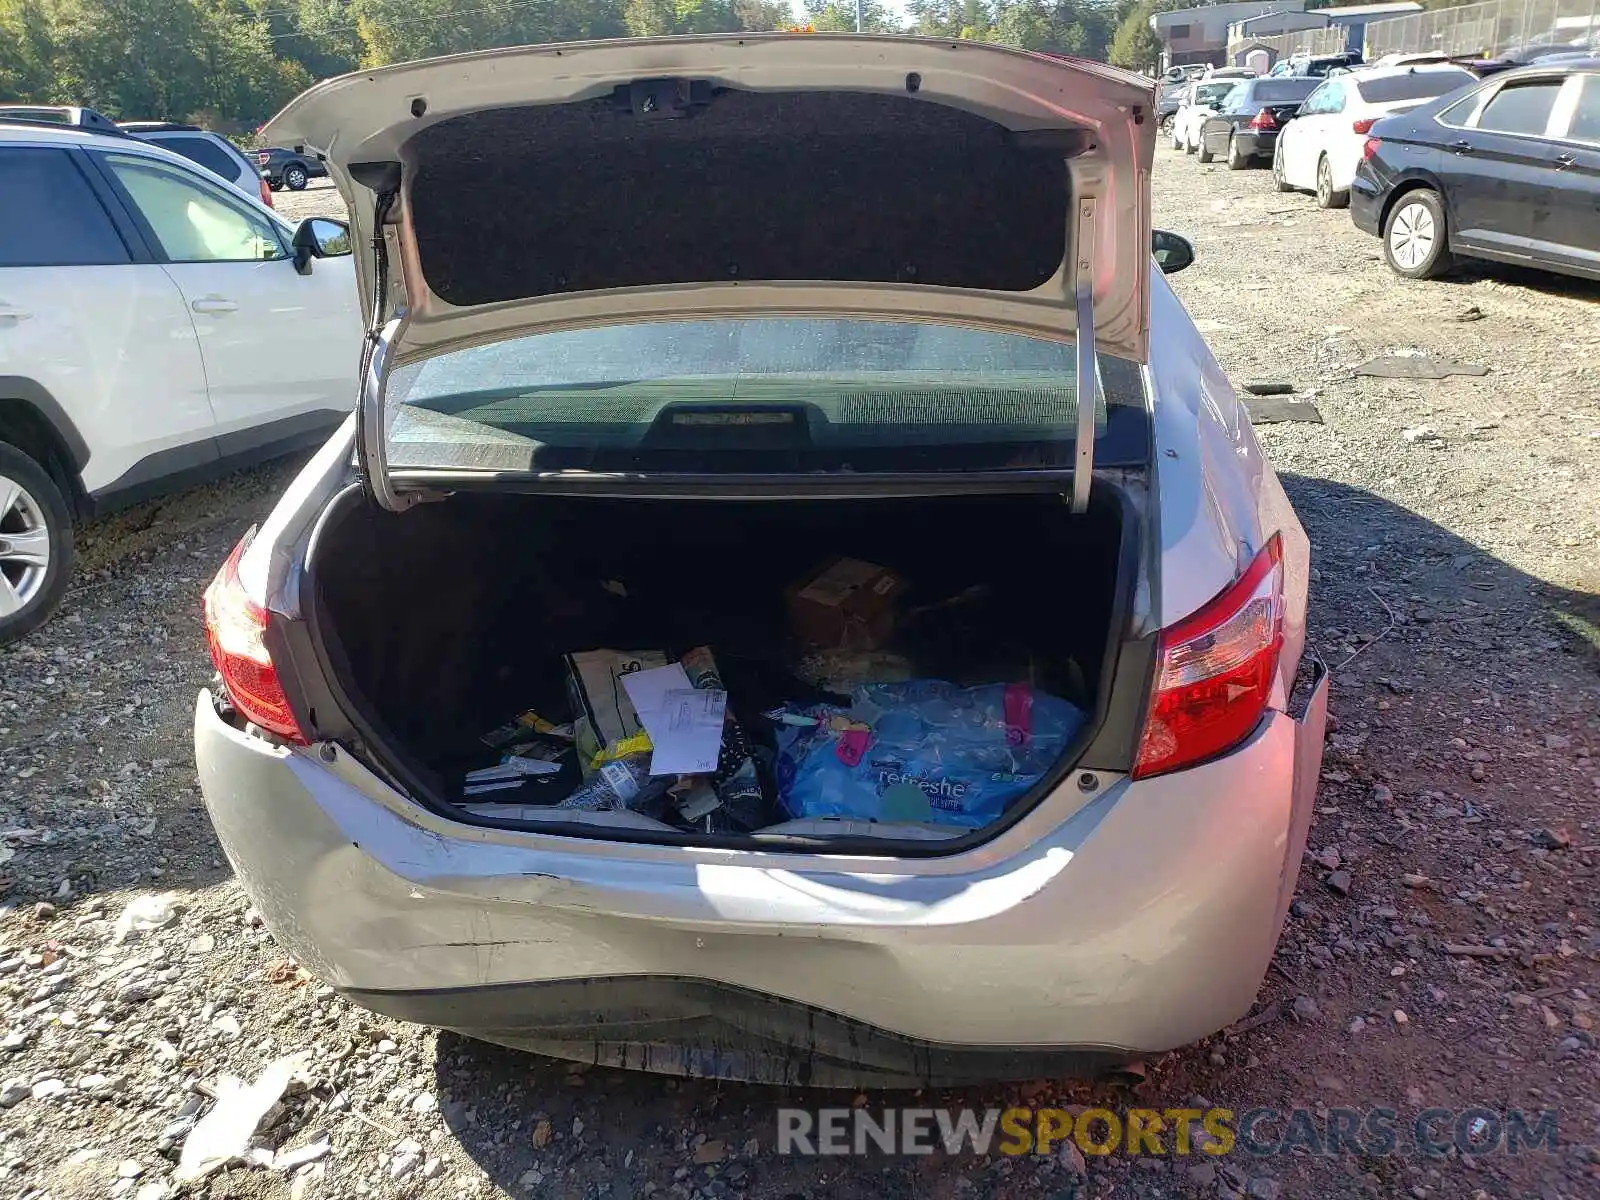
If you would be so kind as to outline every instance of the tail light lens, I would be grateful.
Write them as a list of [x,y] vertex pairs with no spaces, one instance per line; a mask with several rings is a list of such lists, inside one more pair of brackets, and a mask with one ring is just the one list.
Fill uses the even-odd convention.
[[1375,157],[1382,143],[1381,139],[1369,136],[1365,139],[1362,149],[1362,156],[1364,161],[1369,161]]
[[1280,538],[1275,534],[1234,583],[1197,611],[1163,631],[1159,637],[1157,682],[1132,775],[1137,779],[1162,774],[1212,758],[1238,744],[1254,730],[1267,706],[1283,640],[1283,594]]
[[308,742],[297,723],[263,638],[268,624],[268,613],[248,595],[239,577],[239,562],[248,544],[243,539],[230,555],[204,595],[204,623],[211,657],[221,677],[223,686],[237,711],[247,720],[299,745]]
[[1354,133],[1362,135],[1367,135],[1376,122],[1377,118],[1373,117],[1356,120],[1352,124],[1352,129]]
[[1263,109],[1253,116],[1249,124],[1252,129],[1258,130],[1265,130],[1276,129],[1278,124],[1272,112],[1267,109]]
[[274,208],[270,187],[266,179],[262,178],[259,182],[259,190],[260,198],[263,204],[270,208]]

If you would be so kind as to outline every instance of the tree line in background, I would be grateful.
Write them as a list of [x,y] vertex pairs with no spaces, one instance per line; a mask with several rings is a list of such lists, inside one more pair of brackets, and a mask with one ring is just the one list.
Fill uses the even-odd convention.
[[[226,132],[248,132],[316,79],[364,67],[481,48],[596,38],[784,29],[802,21],[821,32],[855,29],[856,0],[801,0],[797,10],[786,0],[0,0],[0,101],[86,104],[119,119],[191,120]],[[864,0],[864,29],[983,41],[1110,61],[1141,70],[1153,66],[1160,51],[1149,31],[1149,14],[1193,0],[908,0],[908,20],[881,0]]]

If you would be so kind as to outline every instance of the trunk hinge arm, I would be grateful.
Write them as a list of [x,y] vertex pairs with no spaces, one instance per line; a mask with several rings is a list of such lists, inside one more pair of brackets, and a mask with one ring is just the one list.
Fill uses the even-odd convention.
[[397,514],[435,496],[429,493],[395,491],[388,476],[385,429],[385,405],[386,365],[390,344],[400,324],[398,320],[386,321],[388,282],[388,249],[383,227],[399,193],[393,190],[378,192],[374,209],[374,224],[370,243],[374,261],[374,292],[368,326],[363,339],[355,446],[358,478],[367,494],[382,508]]
[[1076,320],[1076,381],[1077,415],[1071,503],[1071,511],[1079,515],[1087,510],[1093,471],[1099,372],[1097,364],[1094,312],[1093,275],[1095,220],[1095,199],[1086,197],[1077,199],[1075,232],[1072,241],[1075,263],[1074,273]]

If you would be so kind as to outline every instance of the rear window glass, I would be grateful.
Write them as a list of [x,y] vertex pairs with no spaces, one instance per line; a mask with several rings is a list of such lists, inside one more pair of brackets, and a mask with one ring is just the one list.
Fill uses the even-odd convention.
[[1529,135],[1543,135],[1558,93],[1563,85],[1560,79],[1504,86],[1486,105],[1477,122],[1477,127],[1484,130]]
[[225,149],[208,139],[195,136],[167,136],[150,139],[162,147],[175,152],[206,168],[221,178],[228,181],[236,180],[240,174],[239,165]]
[[[763,317],[637,324],[534,335],[446,354],[395,370],[388,381],[389,459],[393,466],[736,473],[1037,468],[1070,466],[1077,419],[1074,346],[1045,340],[928,323]],[[1147,457],[1148,431],[1141,374],[1135,365],[1101,355],[1102,395],[1096,404],[1097,461],[1141,464]]]
[[1474,82],[1476,77],[1465,71],[1431,70],[1356,81],[1358,89],[1364,99],[1371,103],[1389,103],[1434,98]]
[[1228,95],[1235,87],[1239,86],[1238,81],[1231,81],[1224,83],[1196,85],[1196,105],[1214,105]]
[[1263,104],[1303,100],[1321,83],[1317,79],[1280,79],[1257,82],[1253,88],[1253,99]]
[[129,263],[128,250],[96,196],[66,150],[21,147],[0,149],[0,251],[0,267],[100,265]]

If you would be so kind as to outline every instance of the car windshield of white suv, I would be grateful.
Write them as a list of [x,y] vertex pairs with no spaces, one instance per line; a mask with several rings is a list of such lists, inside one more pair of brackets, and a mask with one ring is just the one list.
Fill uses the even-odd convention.
[[[763,317],[645,323],[534,335],[452,352],[394,370],[387,384],[388,458],[392,466],[533,470],[561,469],[745,473],[1070,467],[1076,429],[1075,348],[1069,344],[930,323]],[[1148,434],[1142,380],[1137,366],[1101,355],[1099,360],[1102,394],[1096,407],[1097,460],[1146,461]]]

